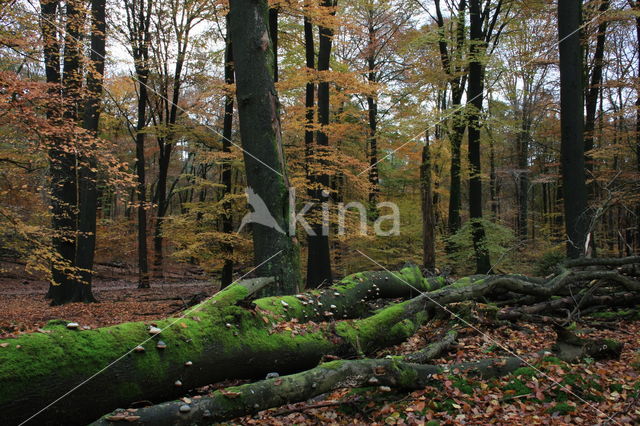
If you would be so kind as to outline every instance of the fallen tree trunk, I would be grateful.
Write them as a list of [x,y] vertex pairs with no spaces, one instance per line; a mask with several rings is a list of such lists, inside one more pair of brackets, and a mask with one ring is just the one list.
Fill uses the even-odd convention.
[[94,330],[68,330],[65,322],[52,323],[46,331],[1,341],[0,354],[0,411],[6,423],[17,424],[37,414],[37,424],[83,424],[118,406],[127,406],[132,402],[141,400],[162,401],[181,395],[184,390],[232,378],[257,378],[271,372],[291,373],[316,366],[323,355],[355,355],[398,343],[410,336],[426,317],[414,320],[420,309],[406,309],[404,304],[393,305],[371,317],[350,322],[332,323],[299,330],[279,326],[280,321],[294,319],[299,323],[307,319],[323,319],[350,314],[350,306],[356,313],[366,313],[366,300],[384,296],[391,297],[408,296],[416,292],[404,283],[423,291],[441,287],[445,279],[425,280],[416,267],[408,267],[396,274],[374,272],[357,274],[328,289],[294,297],[272,297],[255,301],[255,308],[235,306],[268,283],[265,279],[249,280],[225,289],[210,300],[185,312],[184,318],[161,320],[151,324],[130,323]]
[[[511,357],[468,362],[443,366],[412,363],[405,360],[426,358],[422,355],[408,356],[403,359],[368,359],[349,361],[333,361],[303,372],[279,378],[275,378],[216,391],[208,397],[174,401],[134,410],[117,410],[94,422],[91,426],[104,426],[122,421],[127,423],[163,426],[204,424],[227,420],[287,404],[304,401],[337,389],[374,386],[382,386],[408,390],[422,389],[427,386],[440,386],[442,377],[455,371],[456,376],[488,378],[504,376],[531,364],[523,358]],[[586,357],[599,359],[619,357],[622,345],[609,340],[609,351],[602,350],[603,342],[581,339],[563,330],[558,330],[558,341],[548,354],[553,354],[568,361],[574,361]],[[455,337],[455,332],[447,334],[443,340],[430,346],[433,351],[450,345]]]

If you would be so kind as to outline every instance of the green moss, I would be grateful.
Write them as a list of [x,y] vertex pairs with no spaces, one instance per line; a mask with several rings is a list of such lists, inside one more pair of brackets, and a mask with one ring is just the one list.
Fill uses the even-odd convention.
[[554,406],[547,409],[547,412],[552,413],[558,413],[562,415],[570,414],[576,410],[576,407],[574,407],[564,402],[560,402],[562,403],[555,404]]
[[536,376],[537,371],[532,367],[523,367],[516,369],[512,374],[517,377],[518,376],[523,376],[528,378]]
[[609,390],[612,392],[623,392],[623,388],[622,384],[613,383],[615,384],[609,384]]
[[525,385],[527,384],[520,379],[516,378],[511,381],[506,385],[504,389],[506,390],[510,390],[515,391],[515,396],[526,395],[531,393],[531,389]]
[[392,367],[398,371],[398,381],[400,385],[405,387],[410,388],[414,386],[418,378],[417,372],[413,369],[404,367],[404,364],[400,364],[394,361]]
[[474,382],[463,377],[455,376],[449,376],[450,380],[452,380],[453,386],[461,391],[466,394],[471,395],[474,393]]

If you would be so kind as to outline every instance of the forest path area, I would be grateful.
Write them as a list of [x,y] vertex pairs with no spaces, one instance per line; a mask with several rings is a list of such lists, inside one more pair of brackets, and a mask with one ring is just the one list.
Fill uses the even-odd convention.
[[50,301],[45,299],[49,283],[41,280],[30,280],[19,274],[20,265],[3,262],[0,277],[0,338],[14,337],[25,332],[38,332],[48,321],[60,319],[79,323],[81,327],[95,328],[133,321],[147,321],[174,315],[186,307],[200,302],[218,290],[218,283],[208,280],[192,271],[180,271],[168,270],[163,279],[152,279],[150,289],[138,289],[135,277],[129,273],[127,268],[101,267],[97,276],[93,283],[93,292],[99,303],[73,303],[62,306],[50,306]]

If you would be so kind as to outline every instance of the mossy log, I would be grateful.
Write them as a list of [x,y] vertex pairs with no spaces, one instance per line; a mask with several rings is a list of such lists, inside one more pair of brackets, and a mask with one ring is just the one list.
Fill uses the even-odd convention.
[[[500,377],[514,372],[521,367],[531,367],[535,356],[527,356],[531,361],[516,357],[494,358],[442,366],[406,362],[413,359],[426,360],[428,356],[422,351],[408,356],[383,359],[342,360],[325,363],[304,372],[215,391],[208,397],[178,400],[134,410],[119,409],[94,422],[91,426],[103,426],[120,422],[160,426],[208,424],[254,413],[281,405],[304,401],[340,388],[382,386],[404,390],[422,389],[427,386],[441,386],[441,380],[454,372],[456,376],[487,378]],[[582,339],[563,329],[558,329],[558,342],[548,351],[541,351],[540,355],[553,355],[570,363],[586,357],[599,359],[618,358],[623,345],[615,341],[602,341]],[[450,331],[443,339],[428,346],[425,350],[434,356],[451,345],[456,336],[455,331]]]
[[433,375],[449,374],[455,369],[469,376],[477,376],[486,378],[506,375],[525,365],[522,360],[515,358],[502,358],[444,366],[429,365],[408,363],[397,359],[367,359],[347,361],[334,361],[322,364],[310,370],[291,375],[228,388],[214,392],[212,396],[194,399],[188,404],[181,400],[169,402],[132,411],[118,410],[103,417],[91,426],[111,425],[115,422],[162,426],[208,424],[258,412],[266,409],[291,403],[304,401],[339,388],[352,387],[382,386],[407,390],[421,389],[430,385],[439,385],[441,380]]
[[[357,274],[328,289],[296,297],[259,299],[248,306],[235,305],[261,288],[266,280],[250,280],[228,287],[206,302],[187,311],[183,318],[158,320],[152,324],[139,322],[91,330],[69,330],[63,321],[50,323],[45,333],[36,333],[1,341],[9,345],[0,348],[0,408],[4,424],[18,424],[37,414],[34,420],[39,424],[84,424],[117,407],[141,400],[164,401],[182,394],[188,389],[232,378],[257,378],[274,371],[284,374],[314,367],[325,354],[351,356],[398,343],[410,336],[427,318],[419,308],[407,308],[406,302],[392,305],[369,317],[352,321],[328,322],[300,331],[278,326],[281,321],[294,318],[301,323],[303,319],[330,318],[325,312],[350,315],[349,306],[359,313],[365,313],[366,300],[384,296],[391,297],[409,296],[413,290],[405,282],[422,291],[440,287],[444,279],[425,280],[416,267],[408,267],[395,274],[374,272]],[[150,326],[163,331],[152,336]],[[318,298],[325,310],[317,309]],[[145,351],[134,351],[140,345]]]

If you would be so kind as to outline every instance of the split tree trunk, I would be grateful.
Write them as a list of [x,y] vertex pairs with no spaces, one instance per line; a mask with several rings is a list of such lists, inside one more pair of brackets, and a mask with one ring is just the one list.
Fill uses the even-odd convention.
[[[326,167],[326,157],[329,145],[329,139],[327,127],[330,122],[330,86],[327,75],[323,75],[318,86],[317,96],[318,100],[318,123],[321,127],[316,133],[315,154],[321,158],[317,160],[316,171],[310,172],[310,182],[311,186],[309,194],[315,204],[310,211],[313,223],[311,225],[314,235],[308,235],[308,255],[306,285],[309,288],[316,288],[322,285],[330,285],[333,279],[331,264],[331,256],[329,244],[329,227],[322,217],[322,204],[328,202],[330,198],[329,174],[317,170]],[[319,45],[317,65],[317,70],[320,72],[329,70],[334,29],[330,27],[320,25],[319,30]],[[329,15],[335,15],[335,8],[338,0],[323,0],[321,4]]]

